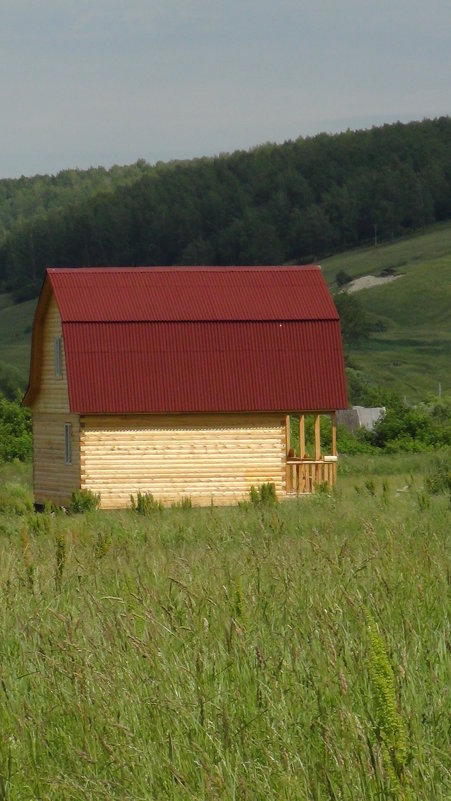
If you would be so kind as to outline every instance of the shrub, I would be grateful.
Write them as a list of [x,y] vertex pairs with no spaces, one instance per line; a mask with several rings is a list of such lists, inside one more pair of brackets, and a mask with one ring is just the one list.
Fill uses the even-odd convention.
[[8,462],[18,459],[22,461],[30,458],[32,450],[31,416],[28,410],[20,406],[18,399],[10,401],[5,397],[0,394],[0,461]]
[[370,454],[375,452],[375,449],[367,437],[366,432],[362,430],[357,432],[354,434],[350,432],[342,425],[337,425],[337,449],[340,454],[354,455],[357,454]]
[[250,489],[250,501],[255,505],[262,504],[269,505],[277,503],[277,498],[275,486],[274,482],[268,482],[260,485],[256,488],[253,484]]
[[52,519],[49,513],[40,513],[31,515],[28,521],[28,525],[29,531],[36,535],[48,534],[50,530],[51,520]]
[[5,483],[0,489],[0,513],[23,515],[29,513],[33,508],[32,498],[30,492],[25,488],[17,484],[9,483]]
[[446,453],[436,456],[431,465],[425,479],[425,489],[431,494],[435,494],[451,492],[451,450]]
[[72,514],[80,514],[95,510],[100,506],[100,495],[94,493],[88,489],[82,489],[80,490],[76,490],[72,493],[69,510]]
[[96,559],[100,560],[106,556],[111,545],[112,538],[112,534],[111,530],[102,530],[100,529],[97,533],[97,537],[94,546],[94,555]]
[[171,508],[176,509],[178,509],[187,510],[192,508],[192,501],[190,497],[188,496],[184,496],[186,497],[182,497],[180,501],[175,502],[171,504]]
[[10,401],[17,401],[18,389],[23,383],[23,373],[15,366],[0,360],[0,395],[2,394]]
[[345,344],[357,344],[363,339],[367,339],[372,330],[372,325],[371,320],[361,303],[354,294],[350,294],[345,292],[334,295],[334,300],[340,319],[342,337]]
[[445,447],[451,445],[451,403],[446,399],[440,403],[434,402],[423,403],[414,408],[410,407],[393,393],[387,400],[385,417],[376,423],[374,430],[369,436],[377,447],[382,448],[389,452],[420,452]]
[[150,493],[142,493],[138,491],[136,498],[136,501],[133,495],[130,496],[132,510],[139,514],[146,516],[157,511],[162,511],[164,507],[160,501],[155,500],[154,496]]
[[352,281],[352,276],[350,276],[347,272],[342,269],[336,273],[336,283],[338,287],[340,287],[344,286]]
[[387,408],[385,416],[377,422],[374,429],[375,444],[379,447],[385,447],[391,442],[393,447],[397,447],[394,443],[400,440],[401,450],[411,449],[411,443],[431,444],[431,432],[428,417],[423,410],[410,408],[395,398],[392,406]]

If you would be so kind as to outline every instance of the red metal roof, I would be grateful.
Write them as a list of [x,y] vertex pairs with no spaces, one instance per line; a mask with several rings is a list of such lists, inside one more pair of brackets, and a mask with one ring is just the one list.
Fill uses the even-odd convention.
[[319,267],[227,268],[180,268],[78,269],[48,270],[48,277],[61,314],[71,412],[80,413],[152,413],[274,411],[325,411],[347,407],[344,367],[338,316]]
[[82,413],[205,412],[328,410],[347,406],[339,325],[335,322],[276,322],[241,323],[88,323],[62,324],[68,377],[71,410]]
[[47,271],[63,320],[67,322],[195,321],[220,320],[240,321],[338,319],[338,315],[327,289],[319,266],[303,267],[204,267],[51,269]]

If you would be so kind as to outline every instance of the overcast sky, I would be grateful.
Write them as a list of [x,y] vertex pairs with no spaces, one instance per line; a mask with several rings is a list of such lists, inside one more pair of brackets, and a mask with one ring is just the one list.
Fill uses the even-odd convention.
[[267,141],[279,142],[324,131],[332,132],[449,114],[451,93],[451,0],[0,0],[0,177],[53,173],[65,168],[132,163],[141,157],[150,162],[215,154],[249,148]]

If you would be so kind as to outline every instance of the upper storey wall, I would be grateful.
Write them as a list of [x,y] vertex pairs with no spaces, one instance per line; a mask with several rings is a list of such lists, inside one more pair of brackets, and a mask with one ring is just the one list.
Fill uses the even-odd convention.
[[[41,341],[41,346],[38,350],[40,361],[40,370],[39,389],[32,409],[37,412],[69,413],[69,404],[66,365],[61,320],[55,298],[51,296],[40,331]],[[56,376],[55,365],[55,340],[61,336],[61,377]]]

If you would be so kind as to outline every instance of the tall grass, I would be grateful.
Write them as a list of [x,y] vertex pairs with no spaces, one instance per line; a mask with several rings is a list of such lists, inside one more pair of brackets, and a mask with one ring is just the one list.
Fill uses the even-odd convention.
[[[0,575],[0,799],[122,799],[266,799],[364,800],[402,798],[444,801],[451,796],[449,712],[449,619],[445,600],[450,586],[448,497],[431,495],[429,506],[417,503],[424,486],[418,471],[400,488],[399,476],[344,475],[337,492],[271,506],[249,504],[233,509],[175,509],[148,516],[94,511],[83,516],[43,515],[5,513],[0,516],[2,555]],[[375,664],[379,658],[389,689],[390,723],[383,724],[383,686],[378,688]],[[405,734],[399,763],[387,758],[393,726]],[[389,773],[394,764],[398,785]]]

